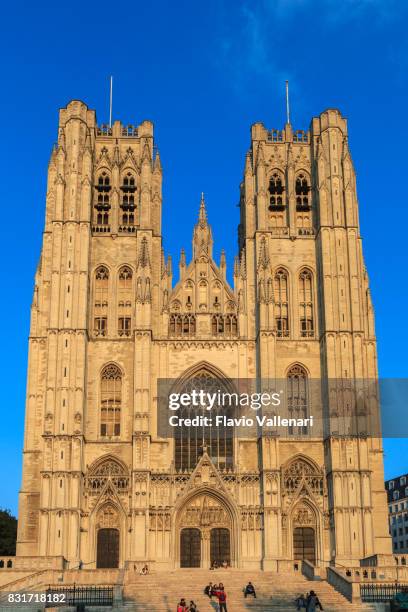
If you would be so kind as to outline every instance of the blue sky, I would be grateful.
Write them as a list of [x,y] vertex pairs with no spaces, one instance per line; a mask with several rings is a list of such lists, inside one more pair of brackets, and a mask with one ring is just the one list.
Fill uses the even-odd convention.
[[[0,101],[2,119],[0,161],[2,170],[2,252],[7,290],[0,304],[3,329],[0,362],[8,390],[3,403],[1,439],[2,455],[2,486],[0,505],[16,511],[21,465],[29,314],[34,274],[40,250],[48,158],[57,133],[58,109],[77,97],[96,110],[99,123],[108,121],[108,75],[114,74],[114,118],[134,124],[146,118],[153,120],[164,169],[164,220],[165,247],[177,263],[179,250],[184,246],[188,254],[201,191],[205,191],[209,218],[213,226],[216,256],[225,247],[230,271],[236,243],[238,189],[252,122],[261,121],[269,128],[282,128],[284,121],[284,80],[290,81],[292,123],[297,130],[307,128],[312,117],[328,107],[338,107],[348,119],[350,146],[357,172],[361,227],[376,314],[380,375],[384,377],[408,376],[405,348],[408,344],[406,267],[407,147],[406,128],[408,48],[406,26],[408,3],[403,0],[294,0],[175,2],[134,2],[7,3],[3,6],[0,33],[2,95]],[[407,440],[385,440],[387,478],[407,470]]]

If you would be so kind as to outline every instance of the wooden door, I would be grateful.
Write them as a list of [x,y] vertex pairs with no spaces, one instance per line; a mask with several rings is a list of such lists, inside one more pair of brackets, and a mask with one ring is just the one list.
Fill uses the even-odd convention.
[[103,528],[98,530],[97,537],[97,568],[119,568],[119,529]]
[[230,531],[226,528],[215,528],[211,530],[210,551],[210,560],[212,565],[215,561],[220,566],[225,560],[229,566],[231,561],[230,556]]
[[199,568],[201,565],[201,534],[199,529],[193,528],[186,528],[181,530],[180,543],[180,566],[183,567]]
[[293,536],[293,547],[294,551],[293,556],[294,560],[300,560],[304,559],[309,561],[313,564],[316,563],[315,540],[315,532],[313,528],[307,527],[298,527],[294,529]]

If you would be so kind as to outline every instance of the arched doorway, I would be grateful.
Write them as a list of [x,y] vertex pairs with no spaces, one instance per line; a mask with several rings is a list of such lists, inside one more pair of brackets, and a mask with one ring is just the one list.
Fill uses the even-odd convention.
[[237,544],[234,538],[234,523],[232,513],[228,505],[223,503],[219,496],[209,491],[203,491],[188,500],[180,510],[176,523],[176,534],[179,544],[179,559],[180,567],[196,567],[209,568],[214,561],[220,564],[225,560],[230,565],[234,565]]
[[210,536],[210,555],[211,563],[212,565],[215,561],[218,565],[222,565],[225,560],[229,565],[231,564],[230,543],[230,533],[229,529],[225,528],[212,528]]
[[296,506],[292,516],[293,534],[293,560],[307,560],[314,565],[316,564],[316,517],[314,512],[308,503],[302,502]]
[[201,565],[201,534],[199,529],[195,528],[185,528],[181,530],[180,553],[180,567],[185,568],[189,567],[192,568],[199,568]]
[[97,537],[97,568],[119,568],[119,530],[111,528],[103,528],[98,530]]
[[120,561],[120,519],[118,509],[110,502],[107,503],[101,507],[97,513],[96,522],[96,564],[97,568],[118,568]]
[[306,560],[315,565],[316,563],[315,536],[315,532],[313,528],[309,527],[295,527],[293,533],[293,556],[295,560]]

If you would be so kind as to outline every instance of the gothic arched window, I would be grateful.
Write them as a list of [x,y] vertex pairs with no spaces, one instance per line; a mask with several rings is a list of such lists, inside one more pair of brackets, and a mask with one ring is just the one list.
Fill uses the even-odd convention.
[[98,461],[96,465],[90,467],[85,483],[87,490],[91,493],[100,493],[107,483],[110,481],[119,492],[128,491],[129,481],[129,477],[127,469],[116,459],[110,457],[103,460]]
[[277,337],[289,337],[289,309],[288,286],[288,273],[283,269],[278,269],[275,274],[274,281],[274,291],[275,313],[275,326]]
[[187,314],[183,315],[179,314],[171,314],[169,321],[169,334],[172,336],[194,336],[196,331],[196,320],[195,315],[191,314]]
[[110,191],[111,189],[110,178],[105,170],[99,176],[95,185],[96,199],[94,206],[95,210],[95,217],[96,231],[109,231],[109,212],[111,207],[110,202]]
[[284,207],[283,195],[284,189],[283,181],[281,175],[274,171],[270,179],[269,186],[269,211],[278,210],[282,210]]
[[[174,427],[175,447],[175,466],[178,471],[192,471],[202,455],[205,447],[215,465],[220,469],[231,469],[233,465],[233,428],[220,425],[216,427],[203,425],[195,427]],[[198,392],[202,390],[206,393],[211,393],[231,394],[232,389],[228,387],[224,382],[210,371],[203,368],[182,384],[177,392],[190,394],[194,391]],[[182,418],[192,418],[199,415],[212,417],[214,423],[217,415],[224,415],[228,418],[233,416],[234,407],[227,406],[218,406],[216,402],[210,412],[205,406],[186,406],[179,409],[178,416]]]
[[119,270],[118,281],[118,336],[131,336],[132,303],[133,291],[132,292],[133,274],[132,269],[128,266],[124,266]]
[[120,436],[121,409],[122,393],[122,374],[120,369],[115,364],[109,364],[103,370],[101,374],[101,383],[100,387],[101,399],[101,423],[100,430],[101,436],[105,437]]
[[[287,373],[287,384],[288,418],[291,419],[304,419],[308,417],[308,378],[306,370],[300,365],[293,365]],[[307,428],[303,427],[295,428],[291,425],[289,428],[289,434],[295,434],[293,433],[303,434],[307,432]]]
[[128,172],[123,178],[121,189],[122,193],[120,205],[121,209],[120,231],[129,231],[134,227],[135,223],[136,195],[136,182],[135,178],[131,172]]
[[313,277],[311,272],[307,269],[302,271],[299,276],[299,298],[300,320],[300,334],[302,338],[314,337],[314,324],[313,301]]
[[310,206],[309,196],[310,188],[307,177],[302,173],[297,176],[295,184],[296,206],[298,210],[309,210]]
[[94,303],[94,318],[93,325],[94,335],[99,336],[106,336],[107,332],[108,295],[109,291],[109,270],[104,266],[99,266],[95,272],[94,291],[95,296]]

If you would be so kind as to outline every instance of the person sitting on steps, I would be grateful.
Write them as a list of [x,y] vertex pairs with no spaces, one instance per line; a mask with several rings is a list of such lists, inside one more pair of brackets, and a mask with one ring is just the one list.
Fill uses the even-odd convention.
[[213,586],[212,582],[208,582],[210,583],[205,587],[204,592],[211,600],[212,594]]
[[298,611],[306,607],[306,599],[304,595],[302,594],[301,594],[296,598],[295,603],[296,607]]
[[244,590],[244,594],[245,598],[249,595],[252,595],[255,599],[256,597],[256,592],[252,582],[249,581]]

